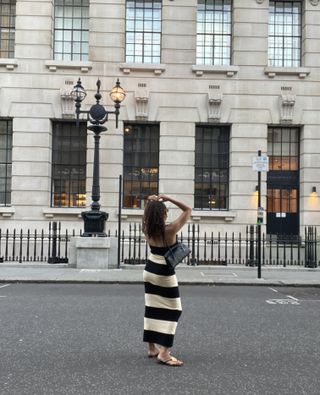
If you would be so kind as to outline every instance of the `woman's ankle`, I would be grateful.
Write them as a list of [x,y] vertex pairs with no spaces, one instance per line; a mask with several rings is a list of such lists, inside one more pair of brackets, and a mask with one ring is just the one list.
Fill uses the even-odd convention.
[[166,359],[170,358],[170,350],[166,348],[161,348],[158,355],[158,358],[162,360],[168,360]]

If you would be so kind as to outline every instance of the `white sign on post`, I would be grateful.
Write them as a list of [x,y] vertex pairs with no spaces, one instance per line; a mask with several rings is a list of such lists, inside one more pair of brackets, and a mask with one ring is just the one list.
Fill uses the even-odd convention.
[[259,156],[253,157],[252,161],[252,165],[253,171],[266,172],[270,171],[269,170],[269,157],[265,155],[266,156]]

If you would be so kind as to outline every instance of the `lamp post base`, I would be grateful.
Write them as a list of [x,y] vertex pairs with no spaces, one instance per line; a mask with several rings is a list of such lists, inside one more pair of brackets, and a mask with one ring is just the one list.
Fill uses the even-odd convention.
[[81,235],[84,237],[90,237],[94,236],[101,237],[105,237],[107,236],[104,230],[105,230],[105,223],[108,218],[108,214],[106,212],[98,211],[90,210],[92,211],[86,211],[81,213],[81,215],[84,221],[84,233]]

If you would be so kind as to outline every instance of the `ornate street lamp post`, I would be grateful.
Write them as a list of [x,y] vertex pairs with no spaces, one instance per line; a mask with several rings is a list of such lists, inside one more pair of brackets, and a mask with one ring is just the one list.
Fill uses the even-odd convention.
[[76,122],[79,127],[79,114],[86,114],[87,118],[85,119],[92,124],[88,126],[88,130],[94,131],[94,151],[93,174],[91,210],[83,212],[81,214],[84,221],[84,231],[83,236],[106,236],[104,230],[105,226],[105,222],[108,218],[108,214],[106,212],[100,211],[100,202],[99,161],[99,148],[100,134],[108,129],[103,124],[108,121],[109,114],[115,114],[116,128],[118,127],[118,119],[120,111],[120,103],[124,100],[126,95],[118,79],[115,85],[110,92],[110,96],[114,103],[115,111],[108,111],[99,103],[102,97],[100,92],[101,82],[98,78],[97,83],[97,91],[95,95],[96,103],[91,107],[89,111],[81,111],[81,104],[87,95],[83,87],[79,78],[71,93],[72,97],[75,102]]

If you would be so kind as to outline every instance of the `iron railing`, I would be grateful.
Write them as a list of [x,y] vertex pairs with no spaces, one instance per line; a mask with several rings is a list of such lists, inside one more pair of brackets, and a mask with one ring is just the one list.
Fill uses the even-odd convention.
[[[200,225],[188,225],[187,234],[180,233],[177,240],[183,242],[191,249],[191,254],[183,261],[189,265],[240,265],[255,266],[257,263],[257,253],[258,249],[257,234],[257,227],[251,226],[246,226],[244,232],[201,232]],[[316,227],[305,227],[305,237],[297,236],[286,237],[274,235],[262,234],[261,243],[261,259],[263,265],[290,266],[294,266],[317,267],[319,264],[317,256],[320,245],[320,241],[317,237],[317,232]],[[140,224],[130,224],[128,232],[122,231],[121,240],[121,262],[128,264],[144,264],[148,258],[149,248],[143,234]]]
[[76,231],[69,232],[68,230],[62,231],[60,222],[50,222],[47,230],[41,229],[40,231],[36,229],[23,231],[22,229],[18,231],[16,229],[3,231],[0,228],[0,262],[37,262],[60,263],[68,263],[68,247],[71,237],[76,235]]
[[[191,254],[183,261],[189,265],[238,265],[255,266],[257,262],[257,253],[258,247],[256,226],[246,226],[243,232],[202,232],[200,225],[188,225],[187,232],[178,234],[178,240],[187,244],[191,250]],[[81,236],[82,232],[73,230],[62,230],[61,223],[50,222],[47,231],[27,230],[0,231],[0,262],[35,262],[68,263],[68,251],[71,238],[75,236]],[[302,266],[313,268],[319,265],[320,240],[317,235],[317,227],[306,227],[303,236],[287,237],[263,234],[261,240],[261,260],[263,265],[290,266]],[[118,267],[121,263],[133,265],[145,264],[149,253],[149,248],[141,229],[141,224],[134,223],[129,225],[127,231],[123,230],[120,235],[116,231],[112,236],[118,238]],[[111,236],[110,230],[106,233]]]

